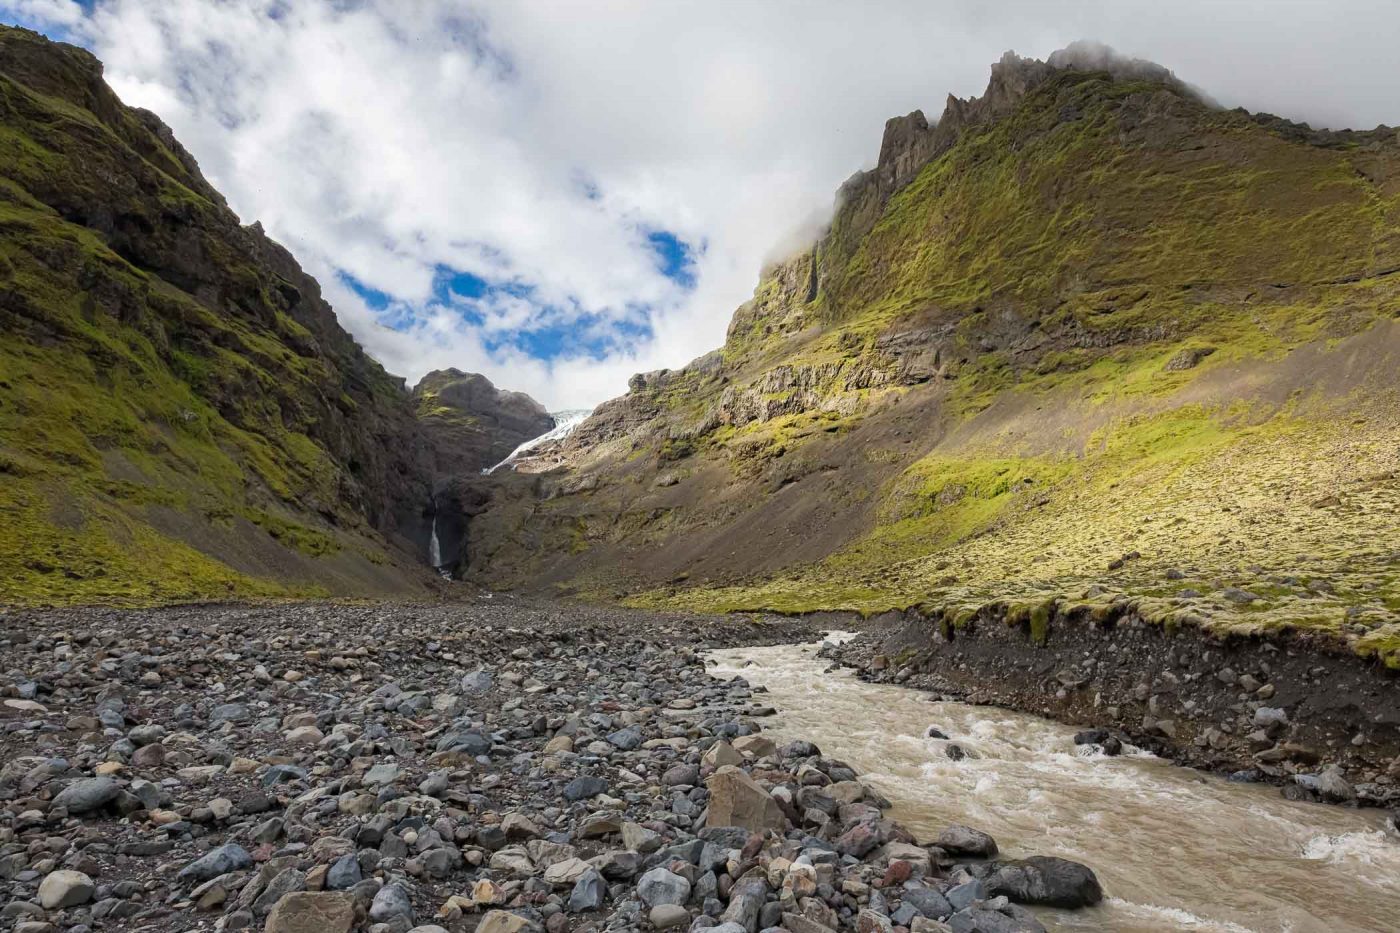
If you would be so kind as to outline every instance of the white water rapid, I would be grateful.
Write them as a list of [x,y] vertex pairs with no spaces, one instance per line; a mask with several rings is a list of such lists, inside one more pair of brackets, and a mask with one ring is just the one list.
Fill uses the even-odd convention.
[[[720,650],[709,655],[710,672],[720,678],[740,676],[771,691],[765,700],[780,712],[764,724],[780,739],[803,738],[816,742],[825,754],[848,761],[895,804],[892,816],[918,835],[931,837],[949,823],[963,823],[992,833],[1006,856],[1056,855],[1085,863],[1096,871],[1107,897],[1102,905],[1082,912],[1044,910],[1040,918],[1050,930],[1143,933],[1182,930],[1230,933],[1369,933],[1400,928],[1400,842],[1382,812],[1286,801],[1272,786],[1234,784],[1134,751],[1115,758],[1082,754],[1071,741],[1076,729],[1030,715],[957,703],[931,702],[926,695],[905,688],[863,683],[847,671],[828,673],[815,645]],[[965,760],[952,761],[943,749],[954,741],[969,753]],[[948,741],[924,738],[930,724],[948,734]]]
[[562,440],[574,431],[594,410],[574,409],[550,413],[556,423],[554,428],[544,434],[523,442],[502,461],[483,471],[486,475],[511,464],[522,455],[552,442]]

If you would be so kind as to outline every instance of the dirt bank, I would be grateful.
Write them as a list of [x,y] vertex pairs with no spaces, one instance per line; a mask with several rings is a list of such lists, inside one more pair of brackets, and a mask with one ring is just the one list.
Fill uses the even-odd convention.
[[[864,636],[827,654],[872,680],[902,684],[973,703],[1000,705],[1083,726],[1118,731],[1134,743],[1186,765],[1282,785],[1286,796],[1395,807],[1400,797],[1400,689],[1394,672],[1321,639],[1285,633],[1261,637],[1220,638],[1190,626],[1167,628],[1147,623],[1129,607],[1096,619],[1081,613],[1063,615],[1048,606],[1039,617],[1010,619],[1006,608],[993,603],[969,618],[937,611],[893,613],[874,619]],[[828,627],[849,627],[853,621],[836,613],[807,617]]]

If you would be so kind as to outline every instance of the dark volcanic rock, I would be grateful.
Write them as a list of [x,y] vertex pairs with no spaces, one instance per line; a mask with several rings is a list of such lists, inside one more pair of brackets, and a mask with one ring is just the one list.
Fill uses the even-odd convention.
[[1103,892],[1093,871],[1082,864],[1054,857],[1034,856],[1026,859],[1002,863],[983,881],[990,896],[1003,895],[1018,903],[1067,908],[1072,909],[1096,904],[1102,900]]
[[497,389],[486,376],[449,369],[428,373],[413,390],[420,423],[428,438],[436,476],[441,479],[477,473],[505,459],[519,444],[548,432],[556,424],[544,407],[527,394]]

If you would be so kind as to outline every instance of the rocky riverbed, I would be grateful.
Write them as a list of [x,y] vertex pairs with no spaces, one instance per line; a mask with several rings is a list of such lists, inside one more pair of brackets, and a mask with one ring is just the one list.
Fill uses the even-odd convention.
[[1003,860],[989,835],[958,825],[921,840],[884,817],[889,804],[849,767],[802,740],[778,746],[762,734],[764,696],[742,680],[708,677],[700,653],[703,648],[815,639],[812,622],[671,616],[499,601],[438,606],[328,605],[23,612],[0,615],[0,926],[24,933],[99,930],[265,930],[280,933],[703,929],[738,931],[1032,931],[1044,929],[1025,905],[1088,906],[1103,896],[1090,868],[1052,857]]

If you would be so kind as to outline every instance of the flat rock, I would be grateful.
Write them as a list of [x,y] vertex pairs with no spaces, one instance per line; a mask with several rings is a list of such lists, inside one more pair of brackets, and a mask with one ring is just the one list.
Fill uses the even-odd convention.
[[276,902],[267,916],[264,933],[349,933],[355,926],[354,896],[341,892],[295,892],[286,895]]

